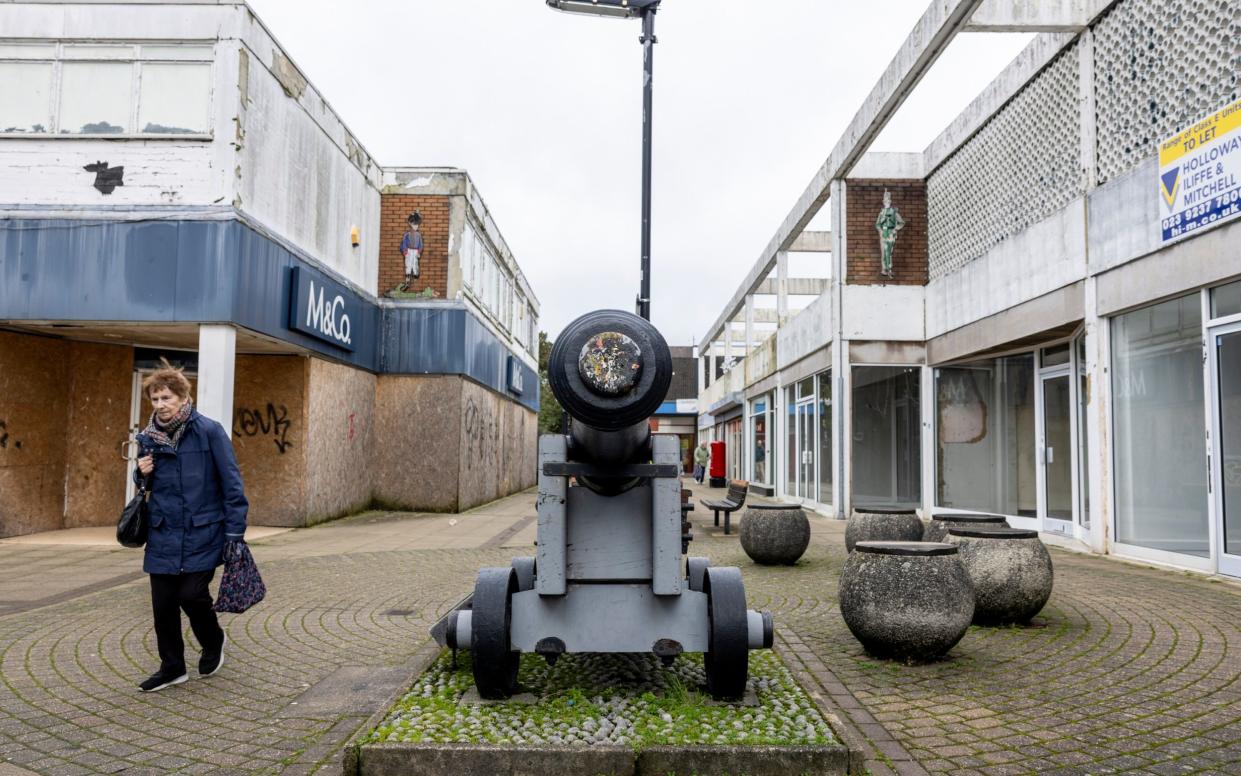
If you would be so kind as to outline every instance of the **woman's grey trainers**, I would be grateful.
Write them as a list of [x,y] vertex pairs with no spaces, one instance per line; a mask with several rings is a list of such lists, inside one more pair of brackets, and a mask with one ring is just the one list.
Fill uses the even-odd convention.
[[172,675],[161,672],[157,672],[150,677],[139,684],[140,691],[145,692],[155,692],[174,685],[186,682],[188,679],[188,674],[183,672],[179,675]]
[[227,636],[225,632],[222,644],[217,652],[211,653],[204,652],[200,658],[199,667],[199,673],[201,677],[208,677],[218,673],[224,662],[224,648],[227,644]]

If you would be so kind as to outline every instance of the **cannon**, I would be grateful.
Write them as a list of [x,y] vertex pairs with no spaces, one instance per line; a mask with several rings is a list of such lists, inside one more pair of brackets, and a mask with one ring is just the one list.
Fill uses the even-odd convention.
[[586,314],[568,325],[552,349],[548,368],[550,388],[571,419],[567,434],[542,436],[538,443],[537,556],[514,558],[510,566],[480,569],[472,595],[440,622],[437,638],[452,649],[470,649],[476,686],[482,698],[503,699],[515,692],[520,653],[537,653],[553,664],[565,653],[654,653],[668,665],[681,653],[703,653],[708,691],[716,699],[737,699],[744,694],[748,676],[748,650],[772,646],[773,622],[770,613],[748,610],[739,568],[711,567],[707,558],[683,558],[679,443],[675,436],[652,434],[649,420],[665,397],[673,374],[667,342],[648,321],[626,312],[605,310]]

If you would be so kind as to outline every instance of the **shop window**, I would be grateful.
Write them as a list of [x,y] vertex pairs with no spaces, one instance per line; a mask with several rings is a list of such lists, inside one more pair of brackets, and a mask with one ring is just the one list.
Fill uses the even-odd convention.
[[1015,356],[936,369],[937,504],[942,507],[1020,516],[1036,515],[1036,446],[1033,353]]
[[794,386],[790,386],[785,389],[785,402],[784,406],[785,418],[784,426],[787,468],[786,475],[786,492],[790,495],[796,495],[799,457],[796,424],[796,395]]
[[141,132],[159,134],[204,134],[209,132],[208,101],[204,98],[210,91],[210,64],[151,64],[142,65],[138,121]]
[[131,117],[132,107],[132,63],[119,63],[74,62],[63,64],[59,116],[61,134],[121,134],[132,131]]
[[1241,313],[1241,280],[1211,289],[1211,311],[1212,318],[1217,318],[1234,315]]
[[915,507],[921,502],[920,453],[920,371],[918,367],[859,366],[852,369],[852,462],[854,502],[859,505],[896,505]]
[[0,132],[11,133],[48,133],[52,125],[52,108],[51,104],[53,67],[52,63],[0,62]]
[[1042,367],[1045,368],[1068,364],[1070,359],[1070,346],[1066,343],[1042,349]]
[[817,376],[818,416],[818,443],[819,501],[828,504],[834,504],[832,440],[832,399],[831,372],[824,372]]
[[771,402],[769,396],[752,401],[750,405],[751,429],[750,448],[752,452],[752,478],[755,483],[771,484],[774,458],[771,446],[771,422],[774,418],[770,411]]
[[107,135],[140,134],[206,135],[210,133],[211,60],[214,50],[209,46],[140,46],[132,44],[89,45],[75,44],[0,44],[0,133],[67,135]]
[[1116,317],[1112,324],[1112,376],[1116,503],[1116,540],[1120,543],[1204,557],[1209,556],[1207,470],[1204,436],[1204,398],[1200,296],[1196,293]]

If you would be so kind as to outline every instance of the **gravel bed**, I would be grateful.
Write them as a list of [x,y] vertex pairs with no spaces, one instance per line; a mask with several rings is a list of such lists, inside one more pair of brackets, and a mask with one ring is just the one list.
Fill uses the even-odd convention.
[[759,704],[714,703],[702,687],[706,683],[701,655],[682,655],[668,668],[654,656],[642,654],[572,654],[563,656],[552,668],[539,655],[522,655],[518,691],[534,694],[536,702],[460,703],[463,694],[473,686],[469,652],[459,652],[455,669],[448,651],[439,657],[369,736],[365,742],[628,745],[636,749],[663,744],[732,744],[815,745],[836,743],[834,736],[811,699],[801,689],[774,653],[764,650],[750,653],[750,683]]

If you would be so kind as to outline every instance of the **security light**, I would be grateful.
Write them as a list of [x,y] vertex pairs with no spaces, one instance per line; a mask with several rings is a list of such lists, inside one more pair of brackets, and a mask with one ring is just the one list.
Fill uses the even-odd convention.
[[661,0],[547,0],[547,4],[551,7],[564,12],[626,18],[634,18],[642,16],[645,11],[658,5]]

